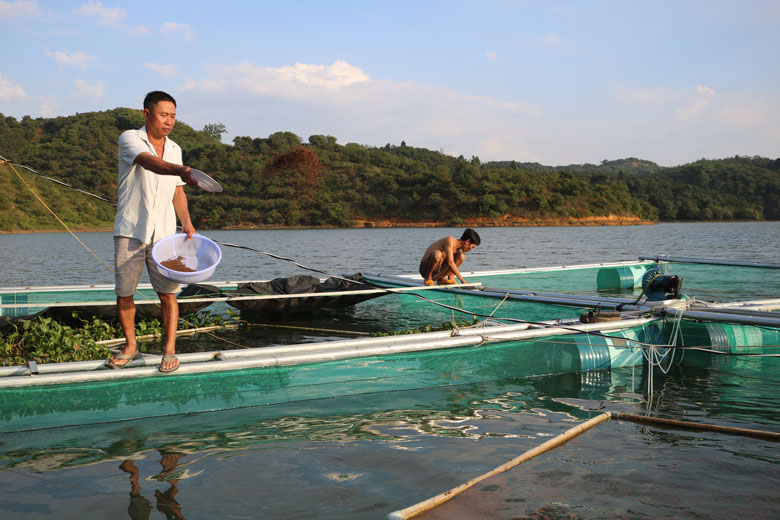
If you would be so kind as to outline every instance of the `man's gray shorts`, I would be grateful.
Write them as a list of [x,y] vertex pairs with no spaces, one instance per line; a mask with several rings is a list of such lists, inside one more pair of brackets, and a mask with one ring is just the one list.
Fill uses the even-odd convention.
[[139,240],[128,237],[114,236],[115,267],[115,291],[118,296],[123,297],[132,296],[135,292],[145,265],[147,269],[152,286],[157,293],[177,293],[181,285],[167,278],[160,273],[152,258],[153,244],[144,244]]

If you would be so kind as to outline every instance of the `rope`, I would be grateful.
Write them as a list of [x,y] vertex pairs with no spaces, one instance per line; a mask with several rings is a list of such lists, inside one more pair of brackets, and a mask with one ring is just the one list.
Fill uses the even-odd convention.
[[350,331],[334,329],[320,328],[278,324],[258,323],[248,323],[249,326],[256,326],[268,328],[274,328],[305,331],[312,332],[318,332],[340,334],[348,335],[367,336],[371,334],[367,332],[357,331]]
[[[291,263],[302,269],[317,273],[325,276],[357,283],[376,289],[380,289],[384,290],[389,294],[396,294],[396,293],[384,287],[369,282],[352,280],[340,276],[332,275],[324,271],[306,266],[293,259],[288,258],[268,252],[249,247],[227,242],[215,242],[220,245],[249,251],[276,259]],[[498,307],[489,315],[473,312],[456,307],[444,304],[415,293],[408,293],[421,300],[453,311],[487,319],[492,317]],[[18,165],[42,177],[67,187],[74,189],[104,201],[109,202],[108,200],[93,194],[88,193],[73,187],[67,184],[45,176],[26,166]],[[496,319],[512,323],[523,323],[545,327],[550,327],[551,325],[545,323],[509,318],[496,317]],[[599,333],[582,331],[578,329],[569,329],[577,332],[597,335],[604,337],[610,337]],[[46,206],[59,222],[67,229],[67,226],[55,215],[53,211]],[[113,269],[95,255],[101,262],[113,272]],[[70,233],[88,250],[89,250],[72,232]],[[1,157],[3,161],[11,163],[6,159]],[[45,207],[45,203],[38,197],[38,198]],[[240,346],[243,348],[249,348],[245,346]],[[215,338],[222,339],[215,336]]]
[[46,209],[80,244],[106,267],[112,272],[115,270],[107,264],[95,253],[74,234],[73,232],[43,200],[23,178],[19,173],[11,162],[1,156],[2,162],[8,163],[11,169],[25,186]]
[[[659,346],[651,344],[649,349],[641,351],[648,363],[647,395],[652,397],[654,389],[654,368],[658,367],[664,375],[668,374],[673,364],[676,352],[677,340],[680,333],[680,324],[683,313],[682,309],[675,309],[675,320],[671,340],[669,345]],[[666,368],[663,365],[663,361],[667,361]],[[671,350],[671,355],[668,354]]]
[[[23,184],[58,222],[91,254],[110,271],[113,273],[115,270],[104,261],[82,241],[78,237],[68,226],[46,203],[24,179],[15,168],[15,163],[11,162],[0,155],[0,163],[7,163]],[[89,193],[57,180],[43,175],[29,167],[21,165],[16,165],[26,169],[42,177],[85,194],[92,196],[106,202],[112,202],[99,196]],[[204,331],[205,334],[234,346],[241,348],[250,348],[250,347],[236,343],[216,335],[208,331]],[[155,304],[159,308],[161,308],[161,304],[153,300],[136,289],[136,293],[141,296],[149,303]],[[180,321],[197,329],[196,325],[182,317],[179,317]]]
[[[701,346],[692,346],[688,347],[681,347],[684,349],[700,351],[720,355],[727,355],[741,357],[780,357],[780,354],[770,354],[748,353],[726,352],[716,350]],[[763,345],[760,347],[775,348],[780,348],[780,345]],[[743,346],[737,348],[755,348],[758,346]]]
[[[112,272],[115,270],[107,264],[74,234],[70,229],[30,186],[14,167],[14,164],[4,157],[0,156],[1,161],[9,164],[11,168],[20,180],[35,197],[77,241],[106,267]],[[225,242],[216,242],[224,246],[247,250],[291,263],[302,269],[310,271],[330,277],[355,282],[344,277],[331,275],[324,271],[306,266],[292,259],[283,257],[275,254],[249,247]],[[71,188],[109,203],[117,205],[104,198],[84,191],[74,187],[68,184],[43,175],[29,167],[22,165],[17,165],[37,175],[61,185]],[[206,331],[208,335],[234,346],[242,348],[249,348],[248,346],[242,345],[220,337]],[[463,311],[454,307],[444,305],[419,295],[415,295],[423,300],[461,312]],[[385,289],[387,293],[393,293],[393,291],[374,284],[370,284],[366,282],[357,282],[375,288]],[[158,304],[138,291],[136,292],[141,295],[151,303]],[[194,325],[182,317],[178,318],[188,325]]]
[[[280,260],[288,262],[302,269],[317,273],[332,278],[358,283],[376,289],[384,289],[389,294],[396,294],[392,291],[379,285],[367,282],[351,280],[341,276],[333,275],[321,270],[304,265],[293,259],[280,256],[276,254],[241,245],[225,242],[217,241],[216,243],[223,246],[246,250]],[[421,295],[410,293],[414,296],[424,301],[455,311],[476,316],[487,318],[492,317],[492,314],[487,316],[483,314],[470,312],[432,300]],[[116,204],[101,197],[84,191],[65,183],[43,175],[37,172],[31,168],[23,165],[18,165],[46,179],[67,187],[71,188],[109,203]],[[67,230],[67,226],[36,194],[38,199],[55,217]],[[106,264],[85,245],[71,232],[72,235],[89,251],[113,272],[113,269]],[[520,320],[516,320],[509,318],[496,318],[508,321],[522,323],[533,323]],[[0,155],[0,159],[11,164],[13,169],[13,163],[12,163]]]
[[58,184],[75,190],[81,193],[116,206],[116,203],[98,195],[86,191],[56,179],[47,176],[40,173],[28,166],[14,163],[2,156],[0,156],[0,163],[8,163],[11,167],[16,166],[23,168],[45,179]]
[[[97,195],[90,193],[58,180],[42,174],[27,166],[14,163],[0,155],[0,163],[8,163],[22,182],[67,231],[88,251],[113,273],[114,270],[85,245],[25,181],[13,166],[19,166],[43,178],[111,204],[115,206],[115,203]],[[365,281],[358,281],[335,275],[302,264],[296,260],[246,246],[225,242],[215,241],[220,245],[249,251],[276,259],[288,262],[302,269],[317,273],[328,277],[352,282],[376,289],[384,290],[388,294],[398,294],[393,291],[384,287]],[[656,349],[660,346],[645,343],[627,338],[619,338],[609,335],[553,324],[503,317],[495,317],[496,320],[513,323],[523,323],[546,328],[551,327],[558,327],[575,332],[610,339],[620,339],[634,343],[641,348]],[[486,319],[493,318],[497,311],[508,297],[509,292],[490,314],[479,313],[445,304],[415,293],[407,293],[421,300],[452,311],[454,321],[454,313],[457,312]],[[207,332],[212,337],[241,348],[250,348]],[[659,272],[654,275],[650,282],[663,273]],[[145,298],[152,303],[158,304],[139,292]],[[183,322],[189,324],[194,325],[185,319],[180,317]],[[667,345],[659,347],[664,348],[674,347],[674,345]],[[644,288],[637,301],[644,295]],[[653,358],[645,356],[649,360]],[[776,356],[771,354],[765,356]],[[731,353],[721,353],[735,355]],[[656,359],[661,359],[656,355]]]
[[503,304],[509,297],[510,295],[511,294],[507,292],[504,297],[495,308],[489,315],[489,317],[492,317],[495,313]]

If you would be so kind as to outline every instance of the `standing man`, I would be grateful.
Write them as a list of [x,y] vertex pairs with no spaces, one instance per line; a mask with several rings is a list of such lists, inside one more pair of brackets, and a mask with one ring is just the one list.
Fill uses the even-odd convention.
[[456,284],[455,276],[463,283],[467,283],[458,269],[465,259],[465,254],[480,244],[480,237],[473,229],[467,228],[459,240],[451,236],[440,239],[429,246],[425,252],[421,261],[419,269],[426,286],[434,285],[434,280],[439,284]]
[[120,369],[141,356],[136,342],[134,294],[145,264],[152,284],[160,299],[165,336],[160,372],[171,372],[179,368],[179,361],[175,354],[175,344],[178,321],[178,304],[175,293],[179,290],[179,284],[163,276],[158,270],[152,258],[152,249],[155,242],[176,232],[176,216],[180,222],[183,231],[190,238],[196,232],[190,220],[187,200],[183,187],[185,183],[196,184],[190,173],[190,168],[182,165],[182,149],[167,137],[174,127],[176,116],[176,102],[168,93],[154,90],[145,96],[143,107],[145,126],[137,130],[127,130],[120,135],[118,146],[118,192],[117,209],[114,227],[115,275],[115,291],[117,295],[117,314],[127,343],[122,351],[108,360],[107,366]]

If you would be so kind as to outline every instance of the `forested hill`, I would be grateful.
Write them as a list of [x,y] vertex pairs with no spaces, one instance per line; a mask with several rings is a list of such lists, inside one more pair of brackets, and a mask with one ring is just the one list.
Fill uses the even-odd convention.
[[[428,225],[515,225],[708,220],[780,220],[780,159],[741,156],[719,160],[704,160],[668,169],[649,161],[631,158],[592,164],[553,167],[512,161],[481,163],[478,158],[453,157],[404,144],[374,147],[351,143],[341,145],[333,136],[313,135],[304,140],[291,132],[278,132],[264,138],[237,137],[231,146],[219,142],[220,124],[210,124],[200,132],[179,121],[171,137],[183,148],[185,163],[213,175],[226,190],[217,195],[187,188],[193,221],[197,228],[296,226],[404,225],[414,223]],[[0,115],[0,156],[113,202],[116,198],[117,138],[122,131],[143,126],[141,110],[119,109],[54,118],[13,118]],[[0,231],[44,229],[61,229],[58,223],[28,189],[27,184],[72,228],[111,227],[114,208],[109,204],[41,178],[21,168],[0,163]]]

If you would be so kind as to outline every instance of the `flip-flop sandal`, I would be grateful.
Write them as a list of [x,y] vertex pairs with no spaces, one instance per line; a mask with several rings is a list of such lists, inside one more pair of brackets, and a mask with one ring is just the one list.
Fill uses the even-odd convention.
[[[160,366],[159,371],[163,373],[167,373],[172,372],[178,369],[180,365],[179,361],[175,354],[173,355],[164,355]],[[176,364],[172,367],[167,369],[163,369],[162,367],[162,363],[171,359],[175,359],[176,360]]]
[[[143,357],[143,355],[140,351],[136,351],[136,353],[132,354],[121,354],[123,353],[116,354],[107,360],[106,361],[106,366],[113,369],[121,369],[126,367],[134,361]],[[125,363],[121,364],[116,364],[114,363],[119,360],[126,361]]]
[[[143,357],[143,355],[140,351],[136,351],[136,353],[132,354],[127,354],[119,353],[114,355],[106,361],[106,366],[113,369],[119,369],[124,368],[134,361]],[[118,360],[127,361],[121,364],[114,364]]]

